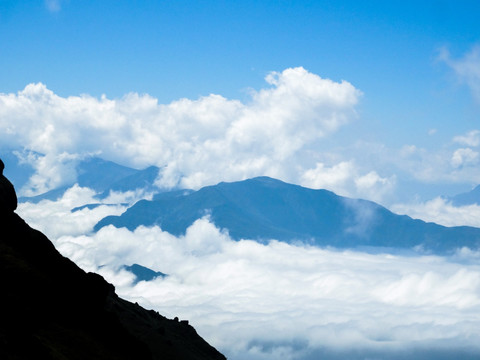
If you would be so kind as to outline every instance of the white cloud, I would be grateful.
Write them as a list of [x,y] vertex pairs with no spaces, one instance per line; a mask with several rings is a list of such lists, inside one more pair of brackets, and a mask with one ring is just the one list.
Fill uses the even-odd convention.
[[389,193],[391,193],[395,184],[395,177],[385,178],[379,176],[375,171],[372,171],[355,179],[355,183],[358,193],[363,195],[363,197],[379,202],[383,198]]
[[324,163],[317,163],[315,168],[309,169],[302,175],[302,185],[312,188],[322,188],[329,189],[339,194],[347,195],[348,191],[346,188],[346,183],[354,176],[353,174],[355,170],[353,162],[341,162],[331,167],[327,167]]
[[469,226],[480,227],[480,206],[476,205],[470,205],[457,207],[440,197],[436,198],[427,202],[406,204],[397,204],[392,207],[392,211],[399,214],[405,214],[417,219],[421,219],[428,222],[434,222],[446,226]]
[[315,168],[309,169],[304,172],[301,178],[301,184],[307,187],[319,189],[322,188],[327,189],[344,196],[357,197],[365,198],[376,201],[380,201],[391,192],[395,184],[395,177],[385,178],[378,175],[375,171],[371,171],[363,175],[353,161],[344,161],[329,167],[322,163],[317,163]]
[[[470,347],[480,354],[478,328],[480,324],[480,266],[450,262],[445,258],[429,256],[407,257],[384,254],[374,255],[348,251],[337,251],[293,245],[273,241],[268,244],[260,244],[250,240],[234,241],[217,229],[205,218],[194,223],[183,236],[177,238],[156,227],[149,228],[141,227],[134,231],[105,227],[95,235],[75,237],[63,236],[55,242],[59,250],[89,270],[97,270],[101,264],[100,273],[113,282],[120,295],[172,318],[176,316],[189,320],[199,333],[231,359],[303,359],[317,359],[319,352],[357,354],[346,358],[363,359],[370,353],[386,359],[400,349],[407,352],[418,347],[441,350],[446,342],[450,349]],[[121,265],[136,262],[169,274],[168,278],[132,285],[131,274],[115,270]]]
[[466,83],[469,87],[474,98],[478,101],[480,101],[480,47],[478,45],[474,47],[460,59],[453,59],[448,50],[445,48],[441,50],[439,58],[452,68],[460,80]]
[[266,77],[269,87],[252,92],[250,101],[246,103],[211,94],[195,100],[183,99],[164,105],[151,96],[132,93],[120,99],[94,98],[87,95],[64,97],[57,96],[43,84],[31,84],[16,94],[0,94],[0,127],[7,130],[0,133],[0,140],[5,146],[25,148],[46,155],[47,166],[37,166],[37,174],[30,185],[33,191],[41,191],[58,185],[71,175],[62,159],[94,153],[106,159],[137,167],[152,165],[165,166],[160,182],[169,185],[180,183],[183,187],[196,188],[221,181],[237,180],[258,175],[267,175],[295,182],[298,177],[298,169],[316,164],[306,149],[355,117],[355,108],[362,93],[348,82],[334,82],[311,73],[302,68],[293,68],[278,72],[273,72]]
[[61,10],[61,6],[62,0],[45,0],[45,5],[48,11],[53,12],[57,12]]
[[480,143],[480,131],[478,130],[472,130],[467,133],[468,134],[455,136],[453,139],[454,142],[459,143],[462,145],[464,145],[472,147],[477,147]]
[[463,167],[461,166],[475,165],[478,163],[479,157],[479,153],[475,151],[470,148],[462,148],[455,150],[452,156],[451,161],[451,165],[456,168]]
[[[402,176],[401,172],[407,173],[409,178],[428,184],[442,184],[446,185],[455,183],[469,185],[478,183],[480,176],[480,168],[478,164],[480,160],[480,156],[479,152],[470,147],[460,148],[452,147],[453,143],[449,143],[436,150],[427,149],[413,145],[405,145],[397,151],[388,151],[384,157],[378,161],[384,168],[390,164],[395,167],[399,178]],[[455,143],[468,141],[474,144],[476,135],[468,133],[466,136],[455,136]]]
[[75,165],[76,161],[79,157],[75,155],[71,155],[67,153],[55,154],[49,153],[44,156],[31,152],[21,154],[17,152],[20,156],[23,156],[23,162],[31,165],[35,172],[26,185],[19,192],[26,196],[31,196],[47,192],[48,190],[60,187],[64,185],[73,183],[76,179],[77,173],[76,175]]

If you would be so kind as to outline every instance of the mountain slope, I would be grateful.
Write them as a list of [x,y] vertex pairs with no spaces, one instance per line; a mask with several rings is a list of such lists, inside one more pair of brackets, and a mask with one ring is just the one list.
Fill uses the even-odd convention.
[[[103,193],[98,197],[103,198],[108,196],[111,191],[123,192],[130,191],[137,189],[141,189],[145,191],[151,191],[155,189],[154,183],[159,174],[160,168],[155,166],[151,166],[141,170],[139,170],[133,174],[122,178],[114,182],[109,184],[103,189]],[[158,187],[156,190],[158,191]]]
[[160,170],[158,167],[152,166],[142,170],[138,170],[120,165],[113,162],[104,160],[100,158],[93,157],[82,161],[76,166],[77,177],[75,181],[49,191],[45,193],[30,197],[21,197],[18,201],[23,202],[39,203],[38,202],[45,199],[54,201],[60,198],[65,192],[65,191],[76,183],[82,187],[87,187],[94,190],[98,193],[100,199],[106,198],[112,190],[120,192],[133,191],[137,189],[141,189],[147,191],[160,190],[154,186],[154,182]]
[[459,194],[452,197],[450,199],[453,205],[458,206],[472,205],[474,204],[479,205],[480,203],[480,184],[473,189],[471,191]]
[[187,322],[169,320],[153,311],[148,311],[137,305],[121,299],[114,293],[114,287],[97,274],[86,273],[69,260],[60,255],[44,235],[28,226],[17,214],[0,211],[0,282],[2,286],[0,301],[0,359],[184,359],[225,359],[221,354],[203,340]]
[[307,241],[315,245],[341,247],[373,246],[407,248],[421,246],[426,250],[440,252],[450,251],[461,246],[478,247],[480,243],[480,229],[468,227],[459,227],[449,228],[394,214],[382,206],[369,201],[344,198],[325,190],[312,190],[265,177],[260,177],[233,183],[223,183],[203,188],[195,192],[176,192],[157,194],[152,201],[142,200],[130,208],[123,215],[106,217],[96,225],[95,230],[111,224],[117,227],[126,227],[132,230],[141,225],[159,225],[164,230],[176,235],[184,234],[187,227],[199,218],[208,215],[217,226],[228,230],[231,237],[238,240],[244,238],[260,240],[276,239],[289,242],[297,240]]

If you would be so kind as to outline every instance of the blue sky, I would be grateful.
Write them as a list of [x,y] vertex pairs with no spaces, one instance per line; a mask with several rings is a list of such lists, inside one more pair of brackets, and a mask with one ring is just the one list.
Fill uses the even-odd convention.
[[[474,93],[478,82],[479,56],[473,56],[480,37],[477,15],[480,9],[478,1],[371,1],[367,2],[343,1],[94,1],[55,0],[17,2],[2,0],[0,4],[0,93],[15,94],[31,83],[42,83],[57,96],[64,98],[86,94],[97,98],[120,99],[129,93],[147,94],[163,105],[184,98],[194,100],[213,94],[248,104],[252,101],[251,92],[267,88],[265,78],[270,72],[302,67],[310,73],[335,82],[347,81],[361,92],[355,107],[356,116],[316,146],[316,153],[335,152],[319,160],[330,169],[342,161],[354,161],[362,175],[373,171],[382,179],[395,179],[395,191],[403,201],[419,195],[423,198],[465,191],[480,182],[480,174],[475,171],[477,151],[471,148],[468,173],[452,175],[459,167],[442,170],[419,179],[414,166],[389,163],[406,146],[415,147],[425,163],[432,163],[431,158],[452,157],[456,149],[452,138],[477,130],[480,113],[480,97]],[[374,147],[383,148],[385,159],[379,160],[368,152]],[[128,165],[145,166],[147,161],[131,160]],[[369,196],[353,191],[344,191],[345,195]],[[294,178],[286,176],[285,180],[296,182]]]
[[3,91],[16,91],[27,83],[41,81],[59,95],[86,93],[116,97],[132,91],[152,94],[163,102],[173,100],[183,96],[193,98],[210,93],[219,93],[236,98],[245,87],[260,87],[267,72],[301,65],[314,73],[336,80],[346,79],[372,96],[379,97],[383,92],[410,94],[409,101],[416,98],[415,91],[421,92],[424,97],[445,80],[445,69],[434,64],[438,49],[446,45],[456,54],[467,52],[480,36],[476,15],[479,5],[474,1],[405,1],[399,2],[370,1],[366,4],[353,1],[206,1],[202,2],[182,1],[52,1],[1,1],[2,54],[2,75]]

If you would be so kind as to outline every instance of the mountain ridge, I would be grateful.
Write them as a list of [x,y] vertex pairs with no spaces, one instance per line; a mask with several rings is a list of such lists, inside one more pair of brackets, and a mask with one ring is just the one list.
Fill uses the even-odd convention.
[[76,184],[81,187],[87,187],[95,191],[98,199],[104,199],[113,191],[121,192],[132,191],[139,189],[146,191],[162,191],[155,186],[155,181],[161,168],[154,166],[150,166],[144,169],[138,170],[96,157],[91,157],[81,161],[74,167],[77,174],[75,180],[63,185],[50,190],[44,193],[33,196],[23,196],[19,198],[19,202],[26,202],[37,203],[45,199],[54,201],[59,199],[69,188]]
[[454,206],[458,206],[479,205],[480,203],[480,185],[478,185],[471,190],[467,192],[455,195],[455,196],[447,198],[447,200],[451,201]]
[[289,242],[300,240],[314,245],[347,248],[362,246],[372,246],[406,248],[423,247],[425,251],[450,252],[459,247],[465,246],[477,248],[480,244],[480,229],[464,226],[450,228],[401,215],[394,214],[384,207],[371,201],[341,197],[330,191],[319,189],[311,189],[267,177],[258,177],[230,183],[223,182],[191,192],[181,192],[157,194],[152,200],[141,200],[127,210],[120,216],[108,216],[95,225],[94,231],[98,231],[103,227],[109,225],[127,228],[133,230],[140,225],[147,226],[157,225],[176,236],[183,235],[188,227],[197,219],[208,216],[215,225],[228,231],[233,240],[248,239],[263,241],[271,239]]

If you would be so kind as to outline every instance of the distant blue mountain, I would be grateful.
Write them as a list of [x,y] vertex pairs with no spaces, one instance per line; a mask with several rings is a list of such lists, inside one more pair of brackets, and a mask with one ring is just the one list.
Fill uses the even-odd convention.
[[475,187],[475,188],[468,192],[459,194],[449,198],[453,205],[458,206],[472,205],[475,204],[480,205],[480,185]]
[[31,197],[20,197],[18,201],[37,203],[42,200],[58,200],[65,192],[65,191],[76,183],[82,187],[87,187],[92,189],[99,193],[98,198],[102,199],[107,197],[111,191],[125,192],[140,189],[149,191],[160,190],[154,186],[154,182],[160,170],[158,167],[152,166],[142,170],[138,170],[120,165],[113,162],[104,160],[96,157],[92,157],[80,162],[76,168],[78,175],[76,181],[58,188],[53,189],[45,193]]
[[313,190],[266,177],[260,177],[238,182],[226,183],[205,187],[197,191],[177,191],[157,194],[152,201],[141,200],[120,216],[109,216],[100,221],[95,227],[96,231],[105,226],[112,225],[133,230],[140,225],[158,225],[164,230],[178,236],[184,234],[187,228],[196,220],[206,215],[219,227],[227,230],[233,239],[254,239],[260,241],[271,239],[289,242],[301,241],[320,246],[331,246],[340,248],[373,247],[409,248],[420,247],[426,251],[437,252],[447,252],[463,246],[477,248],[480,244],[480,229],[469,227],[446,227],[413,219],[404,215],[396,215],[385,208],[370,201],[346,198],[325,190]]
[[136,276],[134,283],[135,284],[141,281],[150,281],[155,279],[158,277],[166,277],[167,275],[161,272],[158,272],[138,264],[134,264],[130,266],[124,265],[123,268],[124,269],[130,272]]
[[103,198],[108,196],[111,190],[112,191],[124,192],[137,189],[142,189],[146,191],[151,191],[158,190],[154,183],[159,174],[160,168],[155,166],[151,166],[147,168],[142,170],[138,170],[132,174],[122,178],[110,184],[104,189],[102,194],[98,197]]
[[92,157],[80,162],[77,168],[78,175],[77,180],[78,185],[82,187],[87,187],[99,192],[105,191],[109,187],[127,177],[137,174],[139,170],[134,169],[117,164],[113,162],[101,159],[102,158]]

